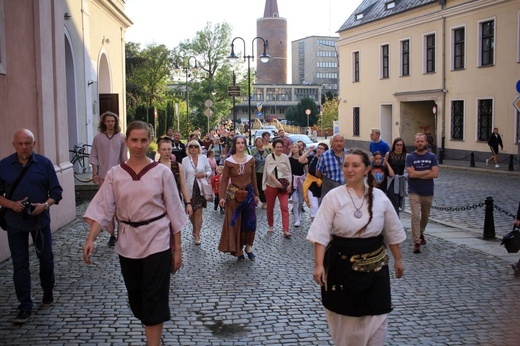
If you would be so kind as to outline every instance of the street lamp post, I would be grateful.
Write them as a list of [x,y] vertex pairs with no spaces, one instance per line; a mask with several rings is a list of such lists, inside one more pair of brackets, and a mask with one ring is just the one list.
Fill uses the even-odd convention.
[[[239,39],[243,41],[244,47],[243,58],[245,62],[247,58],[248,68],[248,118],[249,126],[251,129],[251,81],[250,60],[255,58],[254,55],[246,55],[246,45],[245,40],[241,37],[236,37],[232,40],[231,47],[231,53],[228,57],[228,59],[231,63],[235,63],[239,57],[235,54],[234,49],[234,40]],[[266,51],[268,42],[261,37],[255,37],[252,41],[252,49],[251,53],[253,54],[254,50],[254,43],[257,39],[263,41],[263,53],[259,58],[261,62],[266,63],[269,61],[270,57]],[[249,133],[249,145],[252,145],[252,139],[251,135],[252,133],[250,129]]]
[[[185,75],[186,91],[185,89],[186,109],[186,128],[187,136],[189,136],[189,98],[188,77],[192,76],[191,75],[191,72],[195,73],[199,70],[197,59],[193,56],[189,56],[186,61],[186,65],[180,66],[176,62],[174,69],[178,74],[181,70],[182,70]],[[190,64],[190,60],[193,59],[194,63],[193,68]]]
[[309,128],[309,118],[311,114],[311,110],[310,109],[306,109],[305,114],[306,112],[307,118],[307,128]]

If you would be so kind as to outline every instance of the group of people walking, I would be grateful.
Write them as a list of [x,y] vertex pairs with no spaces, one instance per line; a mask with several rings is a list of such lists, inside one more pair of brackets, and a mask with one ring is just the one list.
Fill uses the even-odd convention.
[[[388,249],[394,259],[394,276],[400,279],[404,273],[399,244],[407,238],[398,216],[407,194],[412,212],[413,253],[419,253],[426,240],[424,236],[434,191],[433,181],[439,172],[436,156],[429,149],[428,135],[420,133],[415,136],[415,151],[408,153],[403,138],[395,138],[391,147],[380,139],[380,130],[371,129],[371,153],[356,149],[346,150],[344,137],[338,133],[331,138],[331,148],[324,142],[306,148],[303,143],[290,143],[283,133],[270,143],[268,133],[257,138],[253,147],[248,149],[246,138],[239,135],[223,141],[218,135],[206,136],[203,142],[194,136],[185,146],[180,140],[180,134],[172,132],[158,140],[158,161],[147,158],[146,152],[152,138],[149,125],[138,121],[128,124],[125,136],[120,133],[119,118],[113,113],[104,113],[100,123],[100,132],[94,139],[91,158],[94,181],[100,188],[83,216],[90,228],[83,250],[83,260],[90,265],[97,238],[104,228],[111,234],[109,245],[114,246],[119,260],[131,310],[144,326],[148,345],[160,345],[164,321],[170,320],[169,297],[170,276],[182,266],[181,228],[190,220],[194,245],[202,244],[203,209],[208,205],[207,189],[209,185],[215,196],[213,207],[224,214],[218,250],[233,255],[238,262],[255,261],[257,257],[253,251],[259,210],[265,210],[268,224],[267,234],[274,232],[274,209],[277,199],[281,210],[281,233],[285,239],[291,238],[289,199],[292,199],[293,227],[301,226],[304,204],[309,208],[311,223],[306,239],[314,244],[315,265],[313,277],[320,288],[330,332],[337,345],[384,345],[391,304]],[[19,130],[13,138],[16,153],[1,161],[0,192],[10,192],[0,198],[0,204],[14,211],[7,214],[9,238],[15,268],[24,266],[28,259],[26,244],[29,232],[37,244],[40,236],[43,251],[39,253],[44,304],[53,304],[54,273],[48,208],[60,201],[62,192],[52,165],[43,157],[32,153],[35,138],[29,130]],[[23,323],[31,316],[30,273],[26,269],[15,272],[15,283],[21,311],[14,322]],[[26,168],[37,167],[47,175],[26,174],[29,185],[17,185],[16,179],[25,175]],[[28,199],[38,223],[30,223],[21,214]],[[14,236],[19,223],[30,230],[22,236]]]

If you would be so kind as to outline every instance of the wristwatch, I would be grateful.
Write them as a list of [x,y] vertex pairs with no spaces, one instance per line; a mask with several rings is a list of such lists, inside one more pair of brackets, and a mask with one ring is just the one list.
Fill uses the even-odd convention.
[[45,202],[45,207],[46,205],[45,209],[48,210],[50,206],[48,202]]

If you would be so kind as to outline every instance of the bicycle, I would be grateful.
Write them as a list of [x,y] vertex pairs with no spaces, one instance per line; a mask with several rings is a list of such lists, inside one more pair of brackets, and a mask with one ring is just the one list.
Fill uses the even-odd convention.
[[[88,168],[88,160],[90,155],[90,151],[91,145],[85,144],[76,144],[72,150],[69,150],[69,152],[74,154],[70,162],[71,162],[73,166],[74,178],[79,181],[87,183],[92,181],[92,177],[85,174]],[[77,172],[75,168],[76,166],[76,162],[80,168],[80,172]]]

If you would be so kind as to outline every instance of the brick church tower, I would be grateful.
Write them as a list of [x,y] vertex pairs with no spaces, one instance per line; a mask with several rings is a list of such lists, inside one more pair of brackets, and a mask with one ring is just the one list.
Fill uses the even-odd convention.
[[257,19],[257,35],[268,41],[267,53],[272,57],[267,64],[260,62],[258,58],[263,52],[263,42],[260,40],[256,40],[257,44],[257,50],[255,54],[256,60],[256,83],[261,84],[287,84],[288,77],[287,66],[288,42],[287,23],[286,19],[279,16],[278,8],[276,0],[266,0],[264,14],[263,18]]

